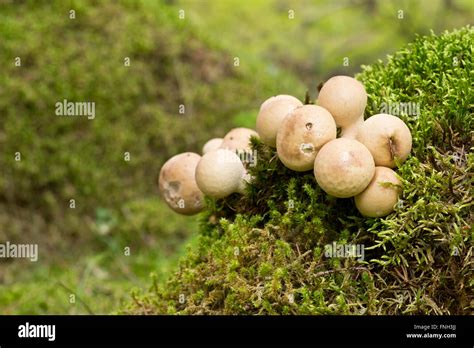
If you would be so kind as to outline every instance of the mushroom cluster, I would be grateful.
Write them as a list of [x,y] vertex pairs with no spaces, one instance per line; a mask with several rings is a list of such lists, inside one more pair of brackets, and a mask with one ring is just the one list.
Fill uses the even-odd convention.
[[[399,118],[388,114],[376,114],[364,120],[364,113],[367,103],[367,95],[364,87],[360,82],[349,76],[333,76],[321,87],[316,104],[308,102],[304,104],[295,97],[288,95],[273,96],[262,103],[256,120],[256,131],[248,128],[234,128],[222,138],[211,139],[203,147],[201,156],[190,152],[175,156],[165,163],[160,172],[159,183],[160,192],[169,206],[178,213],[190,215],[204,209],[203,197],[223,198],[233,193],[245,193],[245,187],[252,179],[247,172],[247,162],[242,157],[254,156],[250,144],[251,136],[258,137],[264,144],[276,149],[276,154],[285,167],[298,172],[313,170],[317,184],[329,195],[339,198],[354,197],[356,207],[364,217],[383,217],[392,212],[399,199],[401,183],[393,169],[408,158],[412,145],[412,138],[408,126]],[[339,127],[341,137],[336,136]]]
[[244,193],[245,186],[251,179],[246,169],[247,159],[252,157],[250,142],[251,136],[259,137],[256,131],[246,128],[233,128],[222,138],[213,138],[206,142],[202,149],[202,156],[189,152],[177,155],[168,160],[161,168],[158,183],[160,193],[169,207],[176,212],[185,215],[193,215],[200,212],[204,207],[204,195],[218,199],[226,197],[233,193]]

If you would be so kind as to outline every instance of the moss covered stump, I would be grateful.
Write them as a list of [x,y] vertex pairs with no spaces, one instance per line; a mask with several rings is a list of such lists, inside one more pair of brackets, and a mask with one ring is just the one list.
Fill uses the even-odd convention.
[[[165,284],[154,283],[149,291],[133,294],[133,299],[123,312],[139,314],[177,313],[182,314],[472,314],[474,308],[472,247],[473,195],[472,177],[474,161],[472,150],[473,122],[472,52],[474,29],[467,27],[437,36],[421,37],[389,58],[364,68],[357,78],[364,83],[369,99],[365,117],[381,112],[396,114],[409,126],[413,136],[413,149],[410,157],[397,170],[405,187],[394,212],[383,218],[364,218],[357,212],[352,199],[335,199],[325,194],[317,185],[312,172],[298,173],[286,169],[278,159],[274,150],[254,139],[251,144],[258,153],[258,163],[250,170],[255,179],[244,196],[233,195],[223,200],[207,200],[208,207],[201,217],[201,233],[191,245],[178,270]],[[328,250],[343,245],[364,246],[363,253],[355,257],[328,257]]]

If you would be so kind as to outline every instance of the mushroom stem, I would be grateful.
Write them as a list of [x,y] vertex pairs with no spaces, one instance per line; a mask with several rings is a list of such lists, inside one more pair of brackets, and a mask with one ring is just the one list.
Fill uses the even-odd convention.
[[352,139],[356,139],[357,134],[360,128],[364,122],[364,118],[362,114],[354,123],[347,127],[341,129],[341,137],[343,138]]

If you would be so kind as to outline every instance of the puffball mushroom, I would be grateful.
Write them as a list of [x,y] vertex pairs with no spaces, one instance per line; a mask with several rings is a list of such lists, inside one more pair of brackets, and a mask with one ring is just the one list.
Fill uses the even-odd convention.
[[218,148],[222,145],[223,139],[224,138],[213,138],[206,142],[203,147],[202,150],[203,155],[210,151]]
[[324,84],[319,93],[317,104],[327,109],[334,118],[337,126],[341,128],[341,137],[351,138],[354,139],[358,129],[364,121],[363,115],[367,102],[367,94],[364,87],[360,82],[353,78],[348,76],[333,76]]
[[258,132],[248,128],[240,128],[235,128],[229,131],[224,137],[220,148],[232,150],[243,151],[251,151],[250,142],[250,136],[259,136]]
[[197,185],[195,178],[195,171],[199,161],[201,160],[201,156],[195,153],[189,152],[176,155],[169,159],[161,168],[159,176],[159,189],[160,193],[169,207],[176,212],[185,215],[193,215],[201,211],[204,207],[204,196]]
[[278,95],[265,100],[261,105],[259,113],[257,117],[256,126],[257,133],[258,133],[262,142],[274,148],[276,147],[276,139],[278,130],[284,118],[296,108],[301,106],[304,104],[298,99],[289,95]]
[[307,171],[314,167],[314,161],[318,152],[324,144],[336,138],[337,134],[336,124],[332,116],[327,110],[322,107],[314,105],[304,105],[293,110],[293,112],[286,116],[281,124],[277,134],[276,143],[278,156],[285,166],[290,169],[296,171]]
[[340,198],[346,198],[354,196],[363,191],[369,184],[375,172],[375,166],[373,158],[368,149],[362,144],[356,140],[344,138],[338,138],[325,144],[317,154],[314,165],[314,174],[317,182],[322,189],[330,195]]
[[398,201],[401,182],[397,177],[395,172],[389,168],[378,166],[375,169],[375,174],[367,188],[361,193],[355,196],[355,203],[357,208],[361,214],[367,217],[382,217],[387,215],[393,211],[395,205]]
[[397,117],[386,114],[377,114],[367,119],[362,125],[357,135],[357,140],[364,144],[368,148],[372,155],[377,166],[383,166],[392,168],[396,167],[395,158],[401,163],[407,159],[412,147],[412,137],[409,129],[405,123]]
[[245,168],[238,155],[233,151],[226,149],[215,149],[203,155],[197,166],[195,176],[196,182],[200,190],[206,195],[216,198],[223,198],[235,192],[243,193],[248,177]]

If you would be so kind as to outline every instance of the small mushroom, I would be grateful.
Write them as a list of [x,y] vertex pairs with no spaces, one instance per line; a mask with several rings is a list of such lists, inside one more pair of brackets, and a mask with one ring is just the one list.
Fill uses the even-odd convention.
[[368,149],[362,144],[356,140],[344,138],[338,138],[325,144],[317,154],[314,165],[314,174],[317,182],[322,189],[330,195],[340,198],[346,198],[354,196],[363,191],[369,184],[374,174],[375,170],[374,160]]
[[300,100],[293,96],[289,95],[282,94],[280,95],[273,96],[267,99],[261,104],[260,109],[261,110],[268,106],[274,102],[277,101],[281,101],[286,100],[290,102],[294,103],[298,105],[302,104]]
[[221,147],[223,140],[223,138],[213,138],[206,142],[203,147],[202,150],[203,155],[210,151]]
[[256,122],[256,129],[263,143],[274,148],[276,147],[276,138],[278,130],[285,117],[296,108],[303,105],[301,101],[294,97],[289,95],[278,95],[268,99],[262,103]]
[[363,115],[367,102],[367,94],[364,87],[360,82],[353,78],[348,76],[334,76],[324,84],[319,93],[317,104],[327,109],[334,118],[337,126],[341,128],[341,137],[355,139],[358,129],[364,121]]
[[375,174],[367,188],[361,193],[355,196],[355,203],[357,208],[361,214],[367,217],[382,217],[387,215],[393,211],[396,203],[398,202],[401,182],[397,177],[395,172],[389,168],[378,166],[375,169]]
[[278,156],[284,165],[288,168],[295,171],[306,171],[312,169],[314,165],[314,161],[318,152],[324,144],[336,138],[337,130],[335,122],[331,114],[325,108],[315,105],[304,105],[293,110],[282,122],[277,134],[277,150]]
[[393,168],[396,166],[395,159],[398,159],[399,163],[403,163],[408,157],[412,147],[412,137],[409,129],[405,123],[397,117],[386,114],[377,114],[367,119],[362,125],[357,135],[357,140],[364,144],[372,154],[377,166],[383,166]]
[[205,194],[214,198],[223,198],[235,192],[243,193],[248,179],[247,173],[238,155],[233,151],[226,149],[215,149],[203,155],[197,166],[195,176],[198,187]]
[[220,148],[237,151],[238,152],[243,152],[241,151],[249,152],[251,151],[250,140],[251,136],[259,136],[257,132],[248,128],[244,128],[235,128],[229,131],[224,137]]
[[204,196],[198,187],[195,178],[195,173],[196,167],[201,158],[197,153],[187,152],[171,157],[162,167],[159,176],[159,190],[161,195],[169,207],[176,212],[185,215],[193,215],[201,211],[204,207]]

